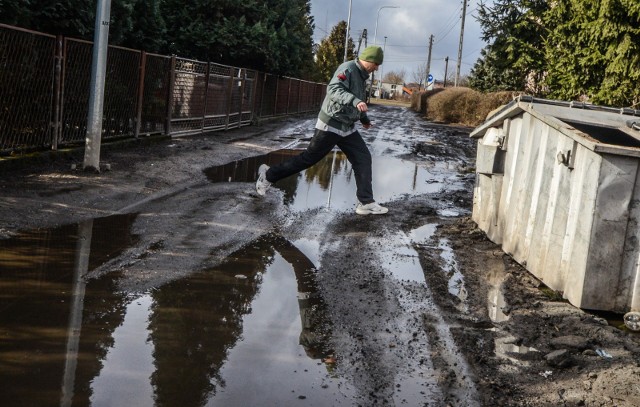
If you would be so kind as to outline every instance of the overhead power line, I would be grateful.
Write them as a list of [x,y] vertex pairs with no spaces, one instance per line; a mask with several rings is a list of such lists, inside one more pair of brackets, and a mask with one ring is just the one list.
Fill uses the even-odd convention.
[[451,31],[451,29],[457,25],[460,10],[456,9],[447,19],[443,26],[449,28],[444,28],[435,34],[434,35],[435,38],[444,38],[449,31]]
[[450,19],[454,19],[452,21],[448,21],[445,25],[446,28],[442,29],[439,33],[435,34],[435,36],[438,40],[433,44],[435,45],[445,39],[448,35],[458,24],[458,20],[460,17],[460,10],[456,10]]

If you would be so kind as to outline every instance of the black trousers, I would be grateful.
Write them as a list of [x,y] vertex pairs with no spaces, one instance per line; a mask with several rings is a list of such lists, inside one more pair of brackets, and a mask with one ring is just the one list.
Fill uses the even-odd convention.
[[343,137],[333,133],[316,129],[315,133],[308,147],[300,154],[270,168],[266,174],[266,179],[270,182],[274,182],[304,170],[314,165],[324,157],[337,145],[345,154],[352,166],[354,172],[357,188],[356,195],[359,202],[365,204],[374,202],[372,188],[372,162],[371,155],[363,139],[357,131],[348,136]]

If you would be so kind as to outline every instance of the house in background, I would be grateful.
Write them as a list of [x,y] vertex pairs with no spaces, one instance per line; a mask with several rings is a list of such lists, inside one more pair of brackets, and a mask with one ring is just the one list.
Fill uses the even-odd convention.
[[[420,84],[414,83],[410,83],[406,84],[402,83],[399,84],[382,81],[383,82],[374,81],[372,96],[376,98],[389,99],[410,98],[413,93],[416,92],[424,91],[424,89]],[[434,83],[429,86],[429,89],[444,88],[444,81],[435,80]]]
[[386,99],[393,99],[402,94],[403,84],[398,84],[387,82],[382,81],[374,83],[374,89],[373,96],[377,98]]

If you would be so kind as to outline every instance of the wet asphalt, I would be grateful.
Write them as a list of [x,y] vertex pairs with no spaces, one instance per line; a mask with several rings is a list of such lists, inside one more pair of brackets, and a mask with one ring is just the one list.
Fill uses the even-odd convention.
[[[465,312],[465,283],[447,241],[433,237],[440,220],[469,216],[469,204],[448,197],[468,193],[474,177],[466,171],[473,163],[472,143],[462,133],[429,124],[408,109],[373,107],[374,128],[362,133],[373,155],[374,193],[378,202],[390,208],[389,216],[356,216],[355,182],[350,164],[338,149],[309,170],[276,183],[264,198],[253,191],[258,166],[263,163],[272,165],[300,151],[313,133],[314,118],[302,118],[283,131],[292,134],[278,149],[204,168],[200,176],[127,204],[110,213],[69,224],[23,230],[1,242],[0,279],[4,293],[0,308],[2,334],[0,398],[16,405],[114,406],[412,406],[477,405],[477,389],[468,366],[424,276],[428,272],[447,274],[448,294],[460,298],[460,312]],[[414,245],[433,247],[445,266],[426,271],[420,262]],[[411,215],[429,212],[428,223]]]

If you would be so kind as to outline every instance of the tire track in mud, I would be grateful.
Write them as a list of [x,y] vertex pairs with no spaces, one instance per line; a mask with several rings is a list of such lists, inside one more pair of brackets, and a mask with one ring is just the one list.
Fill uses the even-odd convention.
[[[432,197],[423,195],[406,197],[385,204],[390,207],[389,215],[361,217],[348,213],[337,214],[322,210],[297,215],[287,226],[289,236],[307,236],[320,242],[318,272],[319,290],[326,304],[333,334],[331,346],[337,359],[336,372],[352,382],[358,405],[480,406],[478,391],[468,364],[454,337],[450,322],[458,319],[447,317],[435,302],[431,289],[424,278],[425,272],[409,237],[402,230],[412,224],[419,227],[432,222],[439,223],[443,220],[433,216],[447,194],[442,191]],[[422,156],[418,161],[446,159],[449,164],[442,171],[456,173],[456,168],[466,165],[467,151],[457,147],[445,153],[419,150],[425,141],[450,136],[433,130],[412,114],[379,108],[375,135],[362,133],[371,145],[372,154],[381,153],[409,157]],[[410,273],[422,277],[405,279],[395,274],[401,269],[414,268]]]
[[478,406],[478,394],[469,367],[452,334],[451,328],[434,300],[431,290],[425,281],[398,278],[393,275],[396,268],[417,267],[420,274],[425,274],[408,237],[399,238],[399,230],[412,212],[406,200],[390,203],[394,210],[392,215],[383,217],[357,217],[351,214],[334,215],[320,210],[313,216],[305,214],[306,226],[292,222],[289,235],[313,236],[320,241],[320,261],[317,278],[320,292],[326,304],[333,334],[331,346],[337,359],[336,372],[346,377],[354,387],[353,391],[358,405],[421,405],[432,406],[453,405]]

